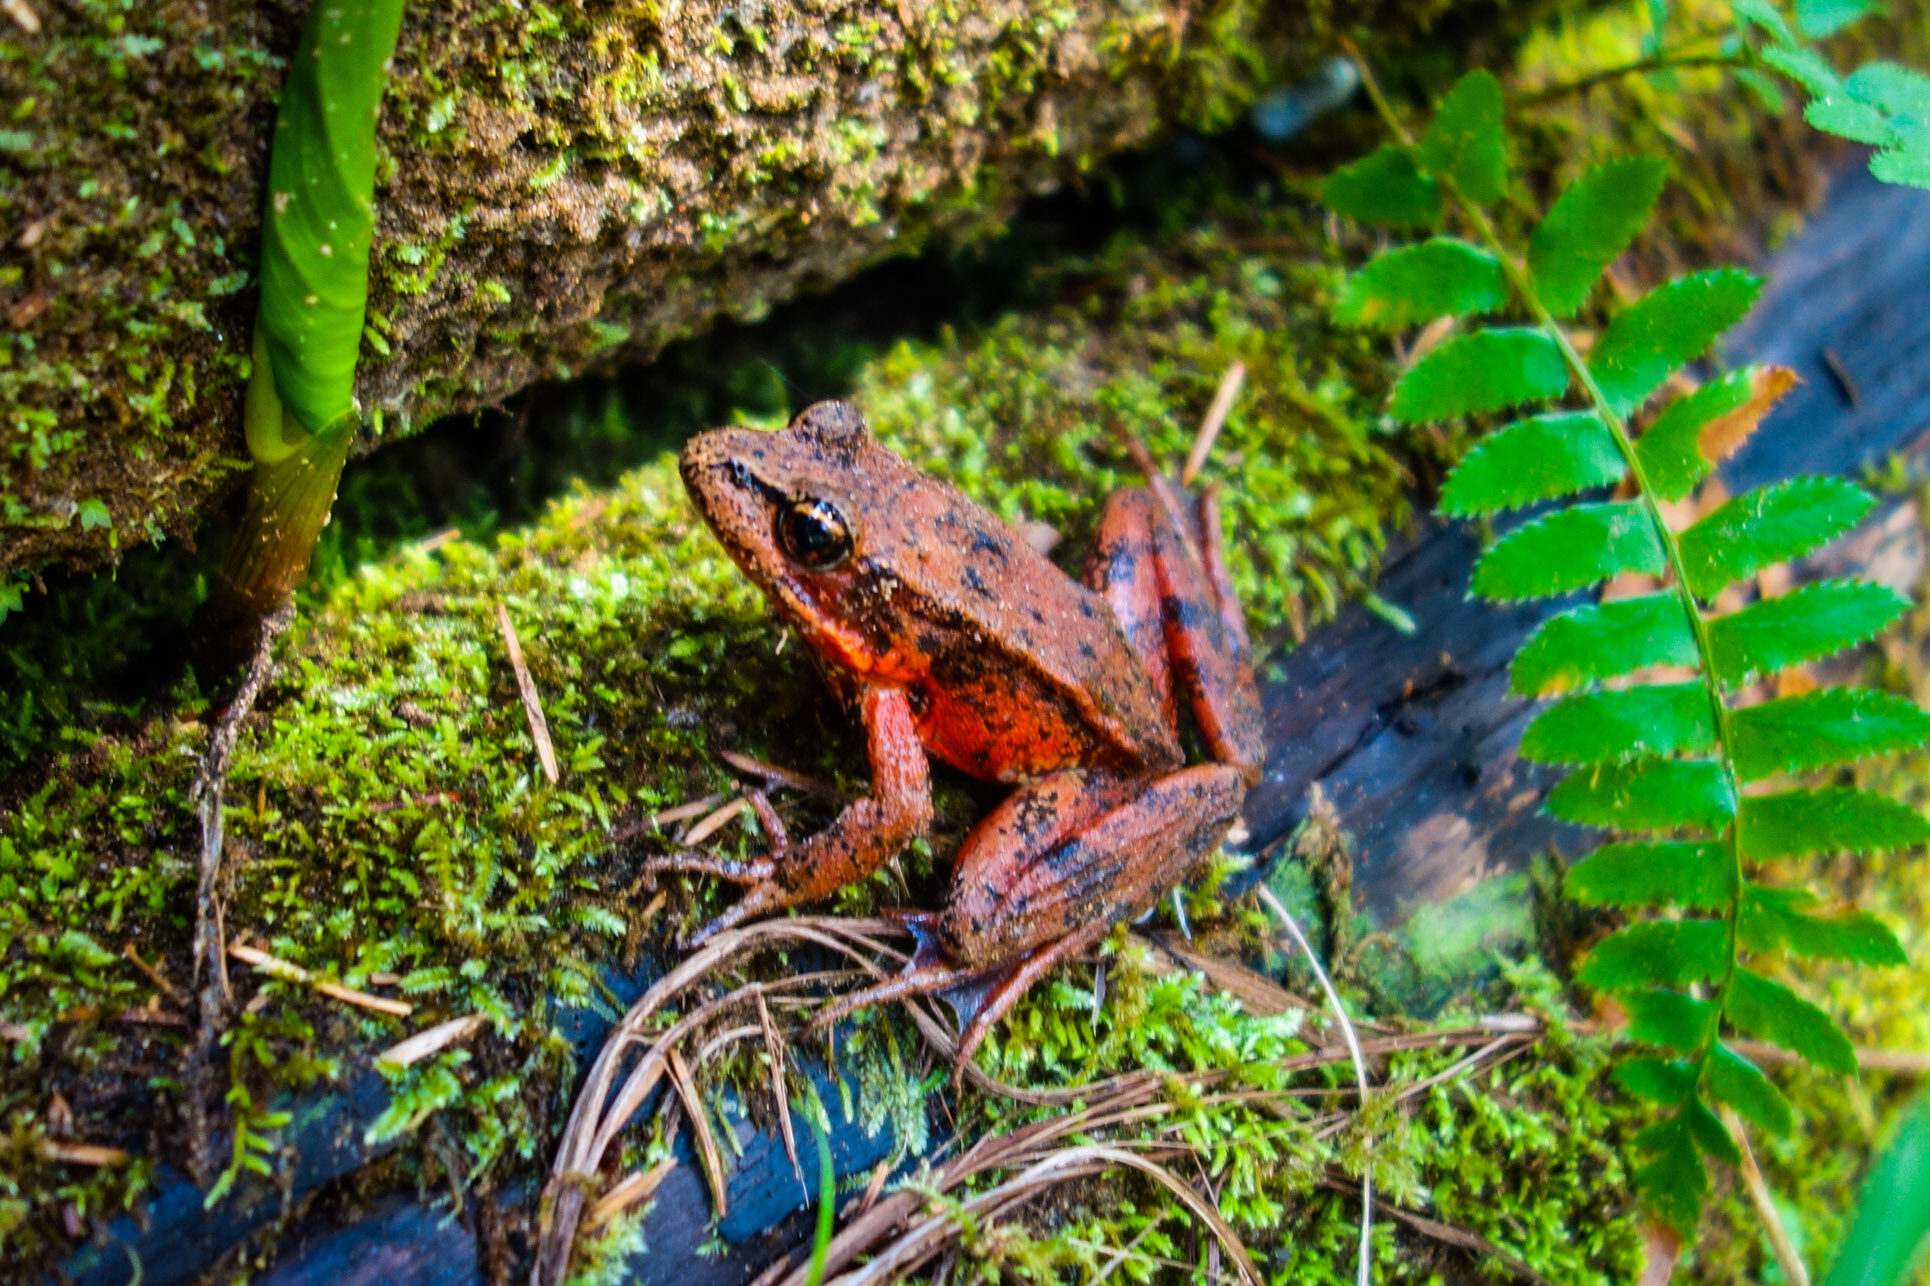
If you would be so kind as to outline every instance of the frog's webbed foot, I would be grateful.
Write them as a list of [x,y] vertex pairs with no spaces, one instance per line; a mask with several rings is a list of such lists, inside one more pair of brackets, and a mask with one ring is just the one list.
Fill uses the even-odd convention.
[[917,945],[901,974],[867,989],[841,996],[814,1015],[807,1030],[818,1031],[860,1009],[923,995],[937,995],[952,1008],[960,1027],[952,1078],[955,1085],[989,1033],[1038,979],[1103,938],[1111,926],[1104,922],[1086,926],[1003,964],[978,969],[956,966],[947,956],[937,936],[941,913],[915,912],[898,915]]
[[847,805],[825,829],[797,843],[788,843],[782,822],[756,793],[749,797],[773,843],[764,858],[740,860],[685,853],[656,858],[646,864],[646,871],[674,870],[714,875],[749,887],[742,899],[685,941],[695,947],[724,929],[821,898],[867,877],[930,824],[931,810],[927,762],[907,696],[901,689],[876,687],[865,690],[859,703],[869,737],[873,792]]

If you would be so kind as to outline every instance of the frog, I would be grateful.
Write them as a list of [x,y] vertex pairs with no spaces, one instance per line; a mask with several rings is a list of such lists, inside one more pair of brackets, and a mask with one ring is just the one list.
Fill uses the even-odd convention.
[[[654,859],[650,869],[704,873],[745,886],[741,898],[688,939],[693,946],[737,925],[821,899],[874,873],[932,825],[932,761],[1013,789],[960,843],[940,907],[897,913],[915,946],[901,974],[827,1005],[815,1026],[887,1001],[941,993],[960,1015],[955,1067],[965,1066],[994,1026],[1039,978],[1098,943],[1116,924],[1144,916],[1222,843],[1265,769],[1265,741],[1244,616],[1228,575],[1217,485],[1190,502],[1135,441],[1128,446],[1147,480],[1106,497],[1082,575],[1076,580],[981,505],[878,443],[853,404],[825,400],[801,409],[784,429],[718,428],[693,436],[680,451],[680,475],[696,511],[781,622],[803,639],[865,731],[872,787],[811,836],[794,844],[766,806],[767,853],[747,860],[681,852]],[[1185,713],[1206,756],[1189,766],[1181,737]]]

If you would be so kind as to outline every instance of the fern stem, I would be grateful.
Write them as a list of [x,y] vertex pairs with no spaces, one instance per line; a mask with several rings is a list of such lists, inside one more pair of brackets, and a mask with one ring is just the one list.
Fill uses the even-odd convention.
[[[1729,859],[1730,895],[1724,918],[1728,947],[1726,967],[1713,996],[1714,1017],[1693,1060],[1698,1088],[1716,1051],[1740,964],[1739,926],[1744,880],[1737,819],[1741,800],[1741,781],[1733,763],[1730,712],[1715,671],[1708,624],[1690,586],[1677,535],[1664,519],[1657,496],[1639,457],[1625,418],[1616,411],[1563,327],[1541,300],[1522,263],[1512,254],[1484,210],[1464,195],[1448,175],[1432,176],[1500,263],[1508,281],[1538,327],[1554,343],[1620,452],[1663,550],[1673,586],[1688,619],[1699,660],[1700,676],[1709,702],[1719,768],[1737,809],[1719,837]],[[1370,100],[1383,120],[1404,146],[1414,147],[1414,141],[1362,59],[1351,49]]]
[[[1628,76],[1652,74],[1669,71],[1711,68],[1734,68],[1748,65],[1740,55],[1665,53],[1654,57],[1641,59],[1589,73],[1571,81],[1541,89],[1518,100],[1525,106],[1538,105],[1561,98],[1586,92],[1599,86]],[[1723,33],[1713,33],[1700,39],[1705,41]]]

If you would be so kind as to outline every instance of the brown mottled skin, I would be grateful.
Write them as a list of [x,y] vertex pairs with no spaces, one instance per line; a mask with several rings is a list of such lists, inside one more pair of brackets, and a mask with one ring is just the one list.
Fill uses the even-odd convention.
[[[869,874],[929,825],[928,754],[981,779],[1019,785],[962,843],[943,910],[905,917],[921,947],[901,977],[831,1006],[821,1022],[885,998],[944,990],[964,997],[961,1063],[1031,982],[1124,919],[1144,912],[1223,839],[1264,760],[1258,708],[1240,615],[1221,564],[1218,513],[1210,493],[1190,515],[1163,476],[1109,498],[1083,585],[1074,582],[983,508],[874,443],[854,407],[829,401],[805,409],[780,433],[724,428],[697,436],[682,451],[681,472],[694,503],[735,561],[820,655],[833,682],[861,712],[869,737],[874,789],[820,833],[751,863],[673,856],[659,867],[710,872],[750,885],[743,899],[697,936],[819,897]],[[1177,732],[1182,697],[1214,761],[1186,768]]]

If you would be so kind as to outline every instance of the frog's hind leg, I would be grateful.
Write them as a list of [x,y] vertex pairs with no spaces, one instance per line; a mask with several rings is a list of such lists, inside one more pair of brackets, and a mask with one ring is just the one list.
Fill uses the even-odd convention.
[[816,1028],[860,1008],[915,995],[943,993],[959,1012],[963,1027],[958,1058],[967,1060],[991,1028],[1041,975],[1101,939],[1112,925],[1144,911],[1217,845],[1236,816],[1246,785],[1237,770],[1224,764],[1204,764],[1151,780],[1069,770],[1020,789],[974,830],[961,847],[943,911],[905,919],[919,946],[902,975],[840,999],[812,1019]]
[[1164,637],[1164,624],[1157,568],[1158,555],[1154,540],[1154,499],[1145,488],[1131,487],[1114,491],[1106,500],[1083,576],[1084,584],[1105,599],[1158,697],[1168,725],[1178,730],[1179,714]]
[[1199,507],[1199,540],[1188,529],[1196,519],[1178,508],[1169,485],[1122,489],[1109,498],[1084,579],[1106,599],[1160,696],[1169,721],[1177,728],[1179,696],[1183,695],[1212,757],[1239,770],[1251,785],[1259,779],[1265,759],[1263,725],[1246,649],[1245,631],[1222,559],[1217,503],[1210,491]]

